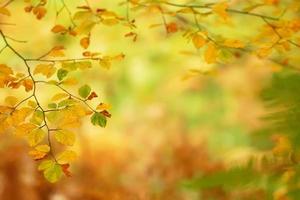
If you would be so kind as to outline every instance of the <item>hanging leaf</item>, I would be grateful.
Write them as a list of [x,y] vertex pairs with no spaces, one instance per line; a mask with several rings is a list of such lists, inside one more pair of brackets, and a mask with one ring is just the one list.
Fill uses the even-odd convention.
[[89,100],[93,100],[91,99],[95,98],[99,96],[94,92],[92,92],[88,97],[87,99]]
[[34,83],[33,82],[31,79],[26,79],[22,81],[22,83],[24,87],[26,92],[28,92],[32,90],[33,88]]
[[48,78],[49,78],[55,73],[56,69],[52,64],[41,64],[37,65],[34,71],[35,76],[37,74],[41,74],[47,77]]
[[31,131],[27,136],[27,140],[30,146],[34,146],[41,142],[44,138],[46,134],[42,129],[38,129]]
[[62,46],[55,46],[55,48],[54,46],[48,55],[52,57],[61,57],[65,56],[64,49],[66,49]]
[[218,51],[215,46],[214,44],[210,43],[207,46],[207,47],[205,51],[204,58],[205,56],[205,61],[209,64],[215,63],[217,58],[218,52]]
[[106,117],[102,114],[97,112],[98,113],[94,113],[91,118],[91,121],[93,125],[99,125],[101,127],[105,127],[107,122],[107,121]]
[[200,35],[199,34],[195,34],[194,36],[193,34],[192,40],[195,47],[196,48],[198,49],[202,47],[206,44],[206,40]]
[[167,24],[166,27],[167,33],[174,33],[178,31],[178,27],[176,23],[174,22]]
[[212,8],[213,12],[215,13],[225,20],[228,18],[227,7],[228,9],[228,3],[226,2],[223,2],[215,4]]
[[89,37],[85,37],[80,40],[80,45],[85,49],[87,49],[89,46],[90,42],[90,38]]
[[54,135],[57,141],[62,144],[70,146],[74,145],[75,141],[75,135],[74,133],[67,130],[59,130],[57,131],[56,131]]
[[56,25],[50,30],[54,33],[66,33],[68,31],[64,26],[60,25]]
[[91,90],[90,86],[86,85],[83,85],[83,86],[79,88],[78,92],[81,97],[85,99],[88,97],[91,92]]
[[77,158],[77,154],[73,151],[71,150],[67,150],[61,153],[57,156],[57,160],[59,164],[67,164],[73,161]]
[[67,76],[68,72],[67,70],[63,69],[59,69],[57,72],[57,77],[59,80],[60,82],[62,80]]
[[62,169],[61,165],[58,164],[54,162],[50,162],[52,163],[47,163],[47,165],[45,164],[46,166],[44,167],[48,167],[44,170],[44,176],[49,182],[54,183],[58,181],[61,177],[62,173]]
[[45,157],[50,150],[50,149],[49,145],[39,145],[35,147],[35,150],[30,151],[28,154],[33,157],[34,160],[39,160]]

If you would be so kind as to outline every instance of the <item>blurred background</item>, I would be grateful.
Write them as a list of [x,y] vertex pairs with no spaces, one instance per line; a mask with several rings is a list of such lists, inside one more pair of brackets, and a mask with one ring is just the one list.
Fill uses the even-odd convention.
[[[77,132],[77,140],[74,148],[80,157],[71,165],[72,177],[67,177],[55,184],[48,183],[37,169],[37,163],[30,158],[27,153],[29,149],[25,141],[11,134],[0,134],[0,199],[7,200],[80,200],[117,199],[148,200],[245,199],[266,199],[267,188],[272,189],[271,196],[280,186],[268,185],[266,180],[257,185],[228,188],[223,183],[231,183],[235,176],[247,178],[247,175],[254,175],[247,171],[230,176],[221,175],[216,179],[222,179],[221,185],[190,188],[188,183],[196,177],[218,174],[234,167],[245,166],[253,158],[260,158],[270,151],[262,150],[253,143],[253,133],[262,127],[262,117],[266,112],[261,96],[262,89],[270,84],[273,73],[280,69],[253,56],[245,56],[221,67],[204,64],[202,53],[196,50],[191,43],[182,37],[182,32],[167,34],[163,27],[149,28],[150,24],[161,23],[161,16],[140,12],[130,14],[136,21],[138,37],[136,42],[123,36],[129,31],[120,25],[112,26],[99,25],[92,31],[90,51],[103,52],[109,55],[126,54],[125,59],[119,62],[114,62],[109,70],[96,65],[84,72],[75,72],[71,74],[78,79],[80,85],[87,83],[96,91],[102,101],[112,105],[112,116],[106,128],[95,127],[90,122],[89,118],[83,119],[81,128]],[[15,23],[17,26],[1,26],[4,32],[11,37],[28,41],[24,43],[11,41],[11,45],[28,57],[39,57],[57,44],[62,44],[67,47],[67,57],[81,57],[81,49],[78,38],[52,34],[51,29],[56,23],[67,23],[68,18],[65,10],[57,20],[51,9],[55,7],[55,1],[49,1],[47,16],[42,20],[36,20],[34,15],[23,12],[24,4],[16,1],[10,7],[11,17],[1,16],[0,21]],[[4,51],[0,57],[0,61],[20,71],[24,70],[22,62],[9,51]],[[111,9],[124,16],[126,8],[120,5],[118,1],[105,1],[98,2],[90,0],[92,6]],[[39,96],[46,106],[49,99],[49,93],[56,93],[52,87],[40,88]],[[1,89],[0,93],[1,99],[12,93],[21,98],[27,95],[22,89],[16,91]],[[199,74],[194,75],[191,69],[214,71],[205,75]],[[221,27],[218,31],[227,35],[235,35],[236,29],[231,32]],[[249,17],[249,26],[257,27],[262,24]],[[72,11],[79,2],[66,1]],[[238,33],[244,38],[253,33],[247,30]],[[245,27],[243,20],[237,20],[235,25]],[[70,87],[69,90],[76,94],[78,87]]]

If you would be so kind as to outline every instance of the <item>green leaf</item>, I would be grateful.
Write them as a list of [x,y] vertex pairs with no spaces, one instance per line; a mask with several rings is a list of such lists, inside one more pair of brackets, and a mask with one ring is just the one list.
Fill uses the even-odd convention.
[[103,114],[99,113],[94,113],[91,118],[91,121],[93,125],[98,125],[102,127],[105,127],[107,122],[107,120],[105,116]]
[[48,103],[48,108],[52,109],[56,109],[57,108],[57,104],[55,103],[50,103],[49,105]]
[[66,62],[62,63],[62,68],[64,68],[64,70],[73,71],[78,70],[76,69],[80,69],[82,70],[87,69],[92,67],[92,63],[89,61],[80,61],[78,62]]
[[60,101],[58,104],[58,106],[59,108],[67,106],[71,106],[77,103],[74,99],[67,99]]
[[91,91],[91,90],[90,86],[86,85],[83,85],[83,86],[79,88],[78,92],[81,97],[85,99],[88,97]]
[[67,70],[63,69],[59,69],[57,72],[57,76],[60,82],[62,80],[67,76],[68,72]]
[[69,71],[73,71],[77,70],[78,66],[77,67],[76,62],[65,62],[63,63],[62,64],[62,68],[65,68],[63,70]]
[[89,61],[81,61],[83,62],[78,62],[75,64],[79,67],[78,68],[82,70],[87,69],[92,67],[92,63]]
[[54,162],[50,163],[52,164],[49,163],[45,164],[46,169],[44,171],[44,176],[48,181],[52,183],[57,182],[60,178],[62,174],[62,169],[60,165]]

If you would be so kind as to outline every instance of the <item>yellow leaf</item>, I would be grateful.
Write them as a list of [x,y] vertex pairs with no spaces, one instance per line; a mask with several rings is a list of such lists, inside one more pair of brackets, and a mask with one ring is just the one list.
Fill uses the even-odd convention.
[[59,164],[66,164],[71,162],[75,160],[77,156],[77,155],[74,151],[70,150],[67,150],[61,153],[57,156],[57,160]]
[[257,53],[258,57],[262,58],[266,58],[270,53],[271,55],[272,49],[273,48],[264,47],[259,49],[258,49],[256,53]]
[[194,12],[194,10],[193,9],[188,7],[189,8],[184,8],[177,11],[177,13],[184,13],[188,14],[189,13],[193,14]]
[[50,150],[50,149],[49,145],[39,145],[35,147],[35,150],[29,151],[29,155],[33,157],[36,161],[37,160],[44,158]]
[[42,162],[41,162],[38,167],[38,170],[41,171],[45,170],[51,166],[53,163],[54,165],[54,161],[50,160],[46,160]]
[[75,28],[76,33],[80,34],[78,35],[82,34],[86,34],[90,33],[92,29],[96,24],[97,23],[92,20],[86,20],[84,21]]
[[18,136],[22,136],[26,135],[36,128],[36,125],[35,125],[31,123],[26,123],[22,124],[16,127],[15,131],[14,133]]
[[36,108],[37,107],[37,103],[34,101],[30,101],[32,100],[28,101],[28,106],[30,106],[32,108]]
[[42,145],[39,145],[35,147],[35,150],[42,152],[47,153],[50,151],[50,146],[46,144]]
[[57,124],[58,127],[63,128],[70,128],[79,127],[81,123],[81,116],[77,115],[77,113],[75,113],[71,110],[66,110],[63,112],[61,112],[61,118]]
[[4,64],[0,64],[0,75],[5,76],[13,74],[13,72],[11,68]]
[[16,97],[12,96],[7,96],[5,99],[5,103],[10,106],[13,107],[18,103],[18,99]]
[[196,48],[198,49],[202,47],[206,44],[206,40],[200,35],[199,34],[195,34],[194,36],[193,34],[192,40],[195,47]]
[[5,16],[10,16],[11,15],[9,10],[7,8],[3,7],[1,7],[0,10],[0,14],[7,15]]
[[38,160],[44,158],[47,154],[47,153],[35,150],[31,150],[33,151],[29,151],[28,154],[32,157],[33,157],[34,160]]
[[75,105],[73,106],[68,108],[68,110],[70,110],[72,112],[76,113],[76,115],[80,117],[84,117],[85,115],[89,115],[89,111],[90,111],[89,109],[82,105],[78,104],[79,105]]
[[51,64],[41,64],[37,65],[34,71],[34,75],[39,74],[41,74],[47,77],[48,78],[49,78],[56,72],[56,68]]
[[103,110],[107,110],[111,109],[111,105],[103,103],[101,103],[97,106],[96,110],[102,111]]
[[63,172],[62,166],[58,164],[52,160],[46,160],[42,162],[41,162],[39,166],[38,165],[38,170],[40,171],[44,171],[44,176],[48,181],[52,183],[57,182],[60,178]]
[[111,65],[111,63],[110,59],[106,58],[104,58],[99,61],[100,66],[106,69],[110,69]]
[[55,132],[54,136],[59,143],[70,146],[74,145],[75,141],[75,134],[67,130],[60,130]]
[[65,79],[62,83],[62,84],[67,85],[76,85],[78,83],[77,79],[73,78],[69,78]]
[[210,43],[207,47],[204,55],[205,59],[205,61],[209,64],[215,63],[217,58],[218,52],[218,51],[214,44]]
[[23,73],[17,72],[16,77],[21,78],[25,77],[25,74]]
[[120,61],[124,59],[125,57],[126,56],[122,53],[119,54],[111,57],[111,60],[118,61]]
[[32,110],[34,109],[25,107],[23,108],[19,108],[21,109],[17,110],[8,118],[7,119],[8,124],[10,124],[12,126],[16,127],[20,124],[24,122],[29,115],[34,111]]
[[226,10],[227,10],[228,6],[228,3],[226,2],[221,2],[223,3],[219,3],[215,4],[212,8],[212,11],[221,17],[225,20],[228,18],[228,14]]
[[27,140],[30,146],[34,146],[41,142],[44,138],[46,134],[42,129],[36,129],[32,131],[27,135]]
[[111,11],[103,11],[98,14],[103,18],[107,19],[108,18],[117,18],[118,17],[117,14]]
[[101,21],[104,25],[106,25],[110,26],[115,25],[119,23],[119,20],[115,19],[105,19]]
[[12,110],[13,109],[7,106],[0,106],[0,113],[3,114],[9,114]]
[[49,182],[53,183],[57,182],[60,178],[63,172],[62,170],[62,166],[54,162],[49,166],[49,167],[44,170],[44,176]]
[[245,46],[241,41],[234,39],[227,39],[226,41],[225,39],[224,46],[225,46],[233,48],[244,48]]
[[56,101],[64,99],[69,97],[70,96],[66,93],[60,93],[56,94],[53,96],[51,100],[54,101]]
[[159,24],[152,24],[148,27],[150,28],[154,28],[164,25],[161,23]]

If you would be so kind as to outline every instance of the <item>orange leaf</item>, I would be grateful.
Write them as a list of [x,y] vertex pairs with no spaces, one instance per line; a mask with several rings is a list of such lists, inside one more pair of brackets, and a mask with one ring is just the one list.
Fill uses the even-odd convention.
[[172,22],[166,25],[167,33],[174,33],[178,31],[178,28],[176,23]]
[[65,56],[64,51],[63,52],[64,48],[63,46],[55,46],[48,55],[54,57],[61,57]]
[[99,112],[105,116],[110,118],[111,116],[111,114],[106,110],[102,110],[104,111]]
[[27,79],[23,80],[23,86],[25,87],[25,91],[28,92],[32,90],[33,88],[33,81],[30,79]]
[[91,99],[95,98],[99,96],[94,92],[92,92],[88,97],[87,99],[89,100],[93,100]]
[[64,174],[68,177],[71,177],[71,172],[69,170],[70,164],[61,164],[62,170]]
[[208,45],[204,55],[205,59],[205,61],[209,64],[215,63],[217,58],[218,51],[214,44],[211,43],[209,44]]
[[80,45],[85,49],[87,49],[89,46],[90,42],[90,38],[89,37],[85,37],[80,40]]
[[64,26],[60,25],[56,25],[50,30],[54,33],[63,33],[67,32],[67,30]]
[[200,35],[199,34],[195,34],[192,39],[194,46],[198,49],[202,47],[206,44],[206,40]]
[[35,17],[40,20],[41,19],[46,15],[47,11],[44,7],[40,6],[36,7],[33,9],[33,13],[37,16]]

